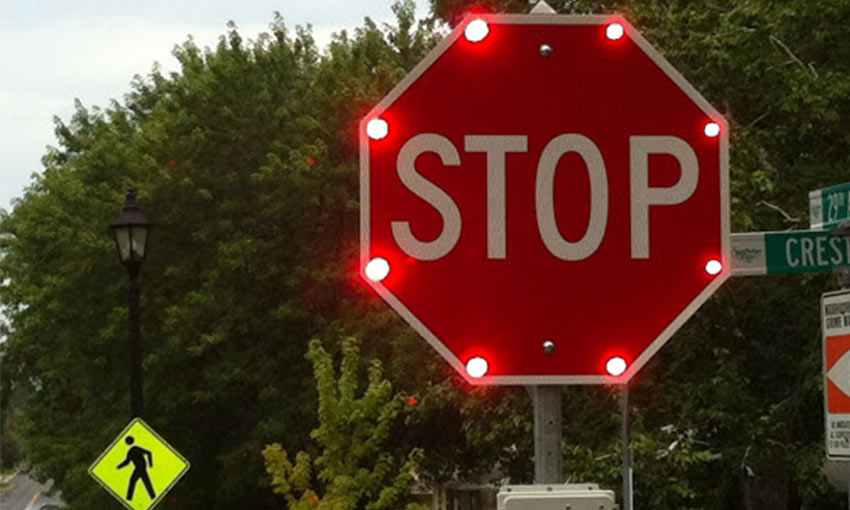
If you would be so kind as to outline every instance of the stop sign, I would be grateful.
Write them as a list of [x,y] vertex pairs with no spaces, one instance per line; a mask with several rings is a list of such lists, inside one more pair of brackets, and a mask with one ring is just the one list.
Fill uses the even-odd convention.
[[729,221],[728,186],[728,134],[721,116],[633,27],[619,16],[470,15],[364,118],[361,124],[361,270],[374,290],[473,384],[567,384],[621,381],[632,376],[728,277]]

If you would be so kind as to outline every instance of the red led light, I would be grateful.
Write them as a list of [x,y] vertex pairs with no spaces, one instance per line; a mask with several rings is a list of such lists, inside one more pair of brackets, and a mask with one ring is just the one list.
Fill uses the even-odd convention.
[[483,357],[477,356],[479,357],[474,357],[467,361],[466,366],[466,370],[469,376],[473,378],[480,378],[484,376],[487,372],[489,367],[487,361]]
[[386,137],[389,130],[387,121],[383,119],[379,118],[375,118],[368,121],[366,127],[366,131],[368,137],[374,140],[380,140]]
[[708,122],[704,127],[704,134],[709,137],[713,138],[719,136],[721,129],[720,125],[716,122]]
[[627,368],[627,363],[622,357],[616,356],[609,359],[606,363],[606,370],[610,375],[615,376],[620,376],[625,372]]
[[379,282],[386,278],[391,270],[388,262],[386,259],[379,257],[375,257],[366,264],[364,271],[368,279],[375,282]]
[[706,263],[704,268],[706,272],[710,275],[714,276],[721,273],[723,269],[723,265],[722,262],[716,259],[711,259]]
[[611,40],[618,40],[622,38],[625,33],[625,29],[621,23],[616,23],[611,23],[606,26],[606,37]]
[[476,18],[467,25],[464,31],[464,35],[467,40],[474,43],[482,41],[489,33],[489,26],[486,21],[480,18]]

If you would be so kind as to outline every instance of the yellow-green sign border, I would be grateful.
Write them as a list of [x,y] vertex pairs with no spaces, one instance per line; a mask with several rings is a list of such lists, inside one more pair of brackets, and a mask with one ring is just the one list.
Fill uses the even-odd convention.
[[164,497],[171,489],[185,474],[191,466],[188,460],[183,457],[177,450],[166,441],[149,425],[139,417],[136,417],[118,434],[116,438],[98,457],[91,465],[88,469],[89,475],[125,506],[130,510],[137,510],[126,501],[124,497],[115,492],[110,486],[94,474],[94,469],[101,461],[119,442],[129,431],[135,424],[139,423],[159,441],[184,463],[185,467],[178,473],[165,489],[160,491],[151,503],[147,510],[152,510]]

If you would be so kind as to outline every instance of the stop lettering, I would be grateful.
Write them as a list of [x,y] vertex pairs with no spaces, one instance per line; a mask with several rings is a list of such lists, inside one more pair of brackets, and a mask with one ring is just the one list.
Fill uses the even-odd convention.
[[[535,207],[538,227],[543,242],[552,255],[563,260],[583,260],[592,255],[601,244],[608,218],[608,178],[602,154],[592,140],[580,134],[561,134],[547,143],[538,161],[535,185]],[[699,172],[696,155],[687,143],[679,138],[660,136],[635,136],[630,138],[631,258],[649,258],[648,214],[650,205],[668,205],[679,204],[691,196],[697,187]],[[397,166],[399,179],[413,193],[436,209],[441,217],[443,228],[434,240],[423,241],[413,236],[409,221],[392,221],[393,239],[403,252],[418,260],[437,260],[449,253],[458,242],[462,229],[462,220],[458,206],[448,194],[416,172],[415,161],[422,153],[436,153],[444,166],[461,166],[460,154],[450,140],[438,134],[419,134],[405,142],[398,153]],[[493,259],[506,258],[506,153],[527,152],[528,136],[468,135],[463,138],[467,152],[482,152],[486,153],[487,227],[487,257]],[[554,183],[559,160],[571,151],[580,156],[586,168],[590,189],[590,210],[587,230],[579,241],[572,242],[564,239],[560,233],[555,216]],[[649,185],[649,154],[673,156],[679,163],[681,174],[674,186],[654,188]]]

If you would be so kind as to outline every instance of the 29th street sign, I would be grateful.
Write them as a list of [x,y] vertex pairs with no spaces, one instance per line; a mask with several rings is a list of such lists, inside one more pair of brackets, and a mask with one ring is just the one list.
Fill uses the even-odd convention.
[[467,17],[448,37],[367,115],[361,125],[361,267],[371,286],[470,382],[508,384],[602,383],[610,381],[608,362],[616,359],[627,367],[623,377],[631,377],[728,277],[728,209],[727,132],[721,116],[624,19],[606,16],[484,15]]
[[832,186],[827,188],[811,191],[809,195],[810,213],[810,229],[830,229],[837,226],[844,221],[850,220],[850,183],[845,183],[840,185]]

